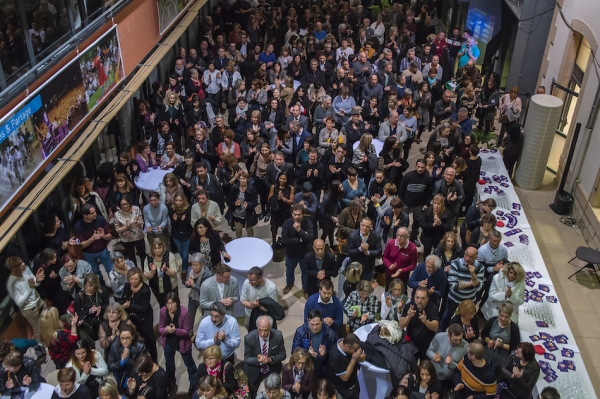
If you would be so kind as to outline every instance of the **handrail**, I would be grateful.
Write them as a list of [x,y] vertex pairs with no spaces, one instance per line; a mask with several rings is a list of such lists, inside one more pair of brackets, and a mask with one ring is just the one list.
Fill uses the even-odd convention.
[[208,0],[199,0],[189,8],[186,14],[175,26],[170,34],[156,49],[144,64],[139,66],[137,71],[130,79],[126,86],[117,93],[109,103],[105,106],[71,146],[67,153],[61,158],[56,160],[56,165],[42,179],[36,186],[39,190],[33,189],[10,214],[1,226],[0,241],[0,250],[1,252],[26,221],[56,187],[73,167],[77,161],[81,158],[101,133],[106,125],[115,117],[122,107],[148,78],[157,65],[172,49],[180,38],[186,31]]

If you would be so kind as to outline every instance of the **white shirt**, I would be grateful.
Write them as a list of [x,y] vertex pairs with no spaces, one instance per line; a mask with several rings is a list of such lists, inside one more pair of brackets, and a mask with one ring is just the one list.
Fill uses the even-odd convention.
[[[28,281],[32,277],[35,281],[35,277],[29,267],[26,267],[21,277],[10,275],[7,281],[7,290],[10,296],[20,309],[25,310],[29,310],[33,309],[40,299],[39,295],[36,289],[29,286]],[[39,287],[39,281],[34,284]]]
[[219,291],[220,299],[224,299],[224,283],[217,283],[217,286]]

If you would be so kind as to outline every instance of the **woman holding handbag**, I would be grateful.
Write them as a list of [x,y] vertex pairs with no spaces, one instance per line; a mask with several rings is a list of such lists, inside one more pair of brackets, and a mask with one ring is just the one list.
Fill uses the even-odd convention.
[[[139,333],[144,339],[145,345],[153,359],[157,359],[156,340],[154,336],[153,323],[153,309],[151,305],[151,290],[144,282],[144,275],[141,269],[134,267],[128,271],[128,281],[125,285],[123,292],[123,296],[127,299],[122,306],[129,313],[129,317]],[[123,331],[121,327],[121,337]]]
[[108,294],[101,288],[98,276],[93,273],[85,275],[84,282],[84,289],[74,297],[74,310],[78,315],[80,326],[86,325],[89,329],[88,333],[94,341],[98,339],[98,331],[100,323],[104,316],[104,312],[109,302]]
[[519,123],[522,109],[522,104],[521,100],[518,96],[519,88],[518,86],[512,86],[509,93],[505,94],[501,97],[499,106],[500,114],[500,121],[502,125],[497,142],[497,147],[503,146],[503,141],[505,133],[509,131],[512,126]]

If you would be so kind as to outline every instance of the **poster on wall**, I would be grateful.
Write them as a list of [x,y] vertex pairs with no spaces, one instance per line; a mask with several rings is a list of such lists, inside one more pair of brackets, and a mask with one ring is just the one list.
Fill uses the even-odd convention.
[[64,67],[0,121],[0,210],[18,192],[17,188],[27,180],[40,166],[78,126],[85,117],[97,107],[124,78],[124,72],[116,27],[115,26]]
[[158,0],[159,31],[161,35],[168,29],[177,18],[194,0]]

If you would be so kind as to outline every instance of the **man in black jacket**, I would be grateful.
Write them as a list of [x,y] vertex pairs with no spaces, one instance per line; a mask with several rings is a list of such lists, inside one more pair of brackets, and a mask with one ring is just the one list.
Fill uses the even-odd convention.
[[307,71],[303,78],[301,82],[303,84],[308,88],[311,84],[315,86],[319,85],[319,87],[325,85],[325,75],[323,71],[318,68],[318,62],[315,58],[310,61],[310,70]]
[[307,254],[304,258],[304,269],[303,274],[306,275],[305,293],[309,296],[318,292],[320,282],[325,279],[330,279],[338,275],[338,268],[336,264],[334,255],[329,251],[325,251],[325,242],[320,239],[315,239],[313,243],[313,251]]
[[330,159],[327,163],[325,170],[325,183],[328,187],[328,185],[335,180],[342,182],[347,179],[347,172],[349,167],[352,166],[351,161],[346,155],[346,146],[343,144],[338,144],[335,151],[335,156]]
[[299,186],[306,182],[310,182],[312,187],[312,191],[315,195],[318,203],[320,201],[323,184],[325,177],[324,166],[318,159],[318,150],[314,147],[310,149],[309,154],[308,162],[304,162],[301,166],[298,173],[297,182]]
[[361,276],[361,280],[371,281],[375,265],[375,260],[382,255],[381,237],[373,230],[373,223],[370,218],[365,218],[360,222],[359,229],[350,232],[347,243],[348,254],[351,262],[360,262],[363,266],[363,272]]
[[418,248],[421,245],[418,239],[420,222],[423,210],[427,206],[427,202],[430,196],[431,188],[431,180],[429,175],[425,171],[426,164],[424,159],[418,159],[416,163],[416,170],[408,172],[402,179],[398,191],[398,196],[403,200],[406,207],[406,211],[407,215],[413,214],[413,221],[410,239]]
[[201,189],[209,193],[211,197],[215,199],[222,213],[224,212],[225,201],[223,190],[216,177],[212,174],[208,173],[208,169],[205,163],[199,162],[195,164],[197,176],[192,177],[190,184],[190,190],[192,193],[192,202],[195,203],[196,201],[198,191]]
[[[283,291],[284,295],[288,294],[294,285],[295,281],[295,267],[299,264],[304,271],[304,259],[305,255],[310,249],[310,245],[313,240],[313,226],[311,221],[307,218],[303,218],[304,207],[300,204],[294,204],[292,207],[292,217],[288,219],[283,223],[282,230],[282,242],[286,249],[285,261],[286,271],[286,286]],[[305,287],[305,281],[301,284]],[[303,273],[303,281],[305,277]]]

